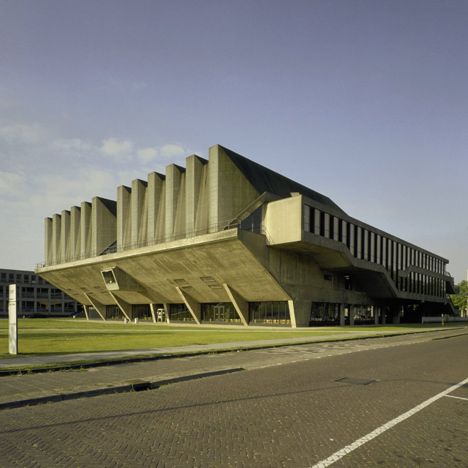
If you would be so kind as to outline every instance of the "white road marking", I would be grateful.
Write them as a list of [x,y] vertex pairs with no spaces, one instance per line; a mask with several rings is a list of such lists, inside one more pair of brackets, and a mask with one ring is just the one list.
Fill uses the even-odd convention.
[[373,439],[396,425],[412,416],[436,401],[468,383],[468,377],[466,379],[421,403],[408,411],[393,419],[352,443],[346,446],[325,459],[312,466],[312,468],[324,468],[329,466],[342,458],[349,453]]
[[444,395],[447,397],[452,398],[459,399],[463,400],[468,401],[468,398],[461,397],[457,396],[449,395]]

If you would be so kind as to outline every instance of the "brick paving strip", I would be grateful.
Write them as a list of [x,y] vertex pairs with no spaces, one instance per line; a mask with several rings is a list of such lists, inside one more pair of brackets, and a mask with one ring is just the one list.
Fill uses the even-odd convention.
[[[313,340],[303,338],[191,346],[153,350],[146,350],[152,353],[151,360],[132,363],[125,360],[118,362],[105,360],[110,354],[114,359],[123,354],[125,359],[136,355],[142,351],[133,351],[121,353],[86,353],[87,357],[102,358],[107,366],[82,370],[72,370],[39,374],[6,375],[0,378],[0,410],[44,403],[115,393],[155,389],[161,386],[179,382],[246,370],[256,369],[306,360],[372,349],[414,344],[437,339],[445,339],[460,335],[460,328],[447,330],[432,330],[428,333],[417,332],[413,334],[380,334],[378,340],[362,339],[362,335],[353,339],[331,340],[329,336],[317,338]],[[62,356],[44,356],[22,357],[23,362],[42,364],[47,363],[47,359],[55,361],[59,358],[69,359],[70,355]],[[12,365],[11,360],[0,360],[0,365]],[[83,354],[72,355],[72,359],[83,358]],[[232,350],[249,352],[237,353]]]

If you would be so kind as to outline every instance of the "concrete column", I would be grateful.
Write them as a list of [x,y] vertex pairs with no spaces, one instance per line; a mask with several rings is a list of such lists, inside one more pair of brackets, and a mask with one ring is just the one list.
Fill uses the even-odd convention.
[[146,245],[147,239],[147,227],[148,223],[147,202],[146,192],[147,188],[147,182],[137,179],[132,181],[131,202],[131,243],[135,246],[142,246]]
[[364,229],[363,232],[364,248],[362,254],[362,258],[366,260],[370,259],[369,258],[369,248],[368,250],[369,242],[369,231],[366,229]]
[[114,301],[121,311],[123,315],[129,322],[131,321],[131,317],[132,305],[120,298],[110,291],[108,291],[110,295]]
[[382,254],[381,263],[386,269],[387,253],[387,239],[384,237],[381,238],[382,246]]
[[105,314],[105,305],[98,301],[97,299],[90,295],[86,293],[84,293],[85,296],[90,303],[100,316],[103,321],[106,321]]
[[91,214],[92,208],[90,202],[82,202],[81,205],[80,230],[81,240],[81,258],[86,258],[90,257],[91,253]]
[[165,240],[168,241],[173,240],[179,236],[184,232],[185,228],[185,169],[174,164],[172,164],[166,167],[166,179],[165,218]]
[[313,232],[317,235],[320,235],[321,225],[320,220],[321,222],[321,218],[320,214],[321,214],[320,210],[316,209],[314,211],[314,228]]
[[340,240],[339,239],[339,219],[335,217],[333,217],[333,239],[336,241]]
[[330,216],[328,213],[324,213],[324,237],[329,238],[330,238]]
[[249,309],[248,302],[239,294],[225,283],[224,282],[223,286],[228,295],[230,300],[234,307],[241,321],[244,326],[248,326],[249,320]]
[[356,256],[354,241],[354,234],[355,234],[354,230],[355,226],[351,223],[350,224],[350,228],[349,243],[350,247],[349,248],[351,255]]
[[363,258],[362,255],[363,254],[362,249],[362,228],[359,226],[357,226],[356,234],[357,238],[357,249],[356,256],[358,259],[362,259]]
[[83,304],[83,308],[85,315],[86,320],[89,320],[89,318],[88,305]]
[[165,206],[165,176],[155,172],[151,172],[148,176],[147,196],[148,224],[147,238],[149,243],[154,243],[163,242],[164,238]]
[[53,244],[52,240],[53,236],[53,222],[52,218],[48,217],[44,219],[44,258],[46,266],[53,264]]
[[349,308],[349,320],[350,326],[354,326],[354,321],[355,307],[357,306],[353,305],[350,305]]
[[381,263],[381,243],[382,239],[380,235],[378,233],[376,236],[376,263],[379,264]]
[[370,260],[371,262],[375,262],[375,234],[374,232],[370,232],[370,249],[371,247],[370,256]]
[[341,220],[342,234],[342,243],[346,245],[347,243],[347,222],[343,220]]
[[180,287],[176,287],[176,289],[192,316],[195,322],[200,326],[201,314],[201,308],[199,303],[188,294],[181,289]]
[[116,241],[116,202],[114,201],[98,197],[94,197],[92,201],[92,207],[91,220],[92,228],[91,230],[92,234],[91,253],[93,256],[97,256],[101,255],[103,251]]
[[204,227],[207,231],[208,219],[207,180],[207,174],[206,169],[207,161],[195,155],[190,155],[186,160],[186,200],[185,214],[186,236],[191,237],[197,234],[200,229],[202,232]]
[[124,250],[130,246],[132,242],[131,237],[132,228],[131,205],[131,188],[122,185],[117,188],[117,218],[116,222],[117,224],[117,250],[119,251]]
[[340,326],[345,326],[345,312],[346,304],[340,304],[339,306],[340,308],[340,312],[339,310],[340,316]]
[[79,207],[75,206],[71,207],[70,228],[70,247],[71,255],[72,259],[76,259],[80,256],[81,252],[81,242],[80,225],[81,211]]
[[54,264],[61,263],[62,259],[61,258],[61,248],[60,244],[61,238],[61,216],[55,213],[52,218],[52,260]]
[[60,242],[62,262],[70,261],[71,257],[70,229],[70,223],[71,213],[67,210],[63,210],[61,213],[61,238]]

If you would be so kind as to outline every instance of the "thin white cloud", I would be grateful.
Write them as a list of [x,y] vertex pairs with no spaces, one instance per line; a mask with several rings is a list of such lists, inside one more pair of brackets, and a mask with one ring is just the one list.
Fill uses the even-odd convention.
[[177,158],[182,156],[186,154],[186,149],[180,145],[176,144],[167,144],[163,146],[162,146],[160,150],[161,157],[162,156],[166,158]]
[[9,198],[15,197],[21,194],[24,189],[25,179],[24,174],[4,171],[0,171],[0,197],[4,197]]
[[141,162],[145,163],[149,163],[153,161],[158,157],[159,153],[159,151],[154,147],[145,147],[147,148],[143,148],[139,149],[137,153],[139,158]]
[[19,143],[26,144],[36,144],[45,141],[49,135],[46,128],[36,123],[28,124],[17,123],[0,126],[0,140],[8,144],[15,144]]
[[133,150],[134,146],[130,140],[125,140],[114,138],[109,138],[102,141],[101,150],[105,155],[110,157],[115,160],[120,161],[124,161],[132,159]]

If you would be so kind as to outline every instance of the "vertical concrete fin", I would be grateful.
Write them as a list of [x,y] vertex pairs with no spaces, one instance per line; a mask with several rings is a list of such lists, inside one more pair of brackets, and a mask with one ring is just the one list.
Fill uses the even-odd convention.
[[122,185],[117,188],[117,250],[125,250],[131,243],[131,220],[132,222],[131,213],[131,188]]
[[53,219],[47,216],[44,220],[44,259],[46,265],[51,265],[53,262],[53,254],[52,256],[53,249],[53,245],[52,240],[53,236],[52,231],[53,233]]
[[215,145],[209,149],[208,185],[209,195],[209,226],[210,232],[215,232],[223,229],[227,223],[235,217],[239,212],[260,195],[234,163],[221,146]]
[[105,305],[104,305],[95,298],[89,294],[85,293],[84,294],[85,296],[90,303],[100,316],[103,321],[105,321]]
[[92,230],[91,228],[92,236],[91,252],[93,256],[98,256],[102,254],[104,250],[116,242],[116,202],[114,201],[98,197],[94,197],[92,201],[92,209],[91,218]]
[[168,241],[185,234],[185,169],[174,164],[172,164],[166,167],[165,206],[165,240]]
[[[195,155],[190,155],[186,160],[186,192],[185,223],[186,237],[192,237],[198,233],[201,233],[207,226],[208,205],[207,204],[206,174],[207,161]],[[203,219],[199,220],[200,215]]]
[[131,201],[131,242],[133,246],[141,246],[146,245],[147,237],[148,214],[147,211],[147,182],[139,179],[132,180]]
[[192,316],[194,320],[197,324],[200,324],[201,316],[201,308],[199,303],[188,294],[181,289],[181,288],[176,286],[176,290],[177,290],[182,299]]
[[81,240],[81,258],[88,258],[91,254],[91,215],[92,207],[89,202],[82,202],[81,205],[80,230]]
[[119,308],[126,319],[129,321],[131,320],[131,312],[132,308],[131,304],[128,303],[114,294],[113,292],[109,291],[108,291],[110,295],[113,299],[116,304]]
[[223,286],[241,321],[244,326],[248,326],[249,320],[249,309],[248,302],[238,293],[233,289],[229,287],[225,282]]
[[71,260],[71,247],[70,230],[71,212],[67,210],[63,210],[61,213],[61,239],[60,243],[61,247],[61,256],[62,262],[66,262]]
[[148,174],[147,199],[147,239],[149,244],[162,242],[164,234],[164,190],[165,186],[164,181],[164,175],[154,172]]
[[78,206],[71,207],[70,230],[70,254],[72,259],[77,259],[81,254],[81,242],[80,223],[81,211]]
[[61,238],[61,215],[55,213],[52,218],[52,262],[55,264],[61,263],[62,259],[61,258],[61,244],[60,246]]

